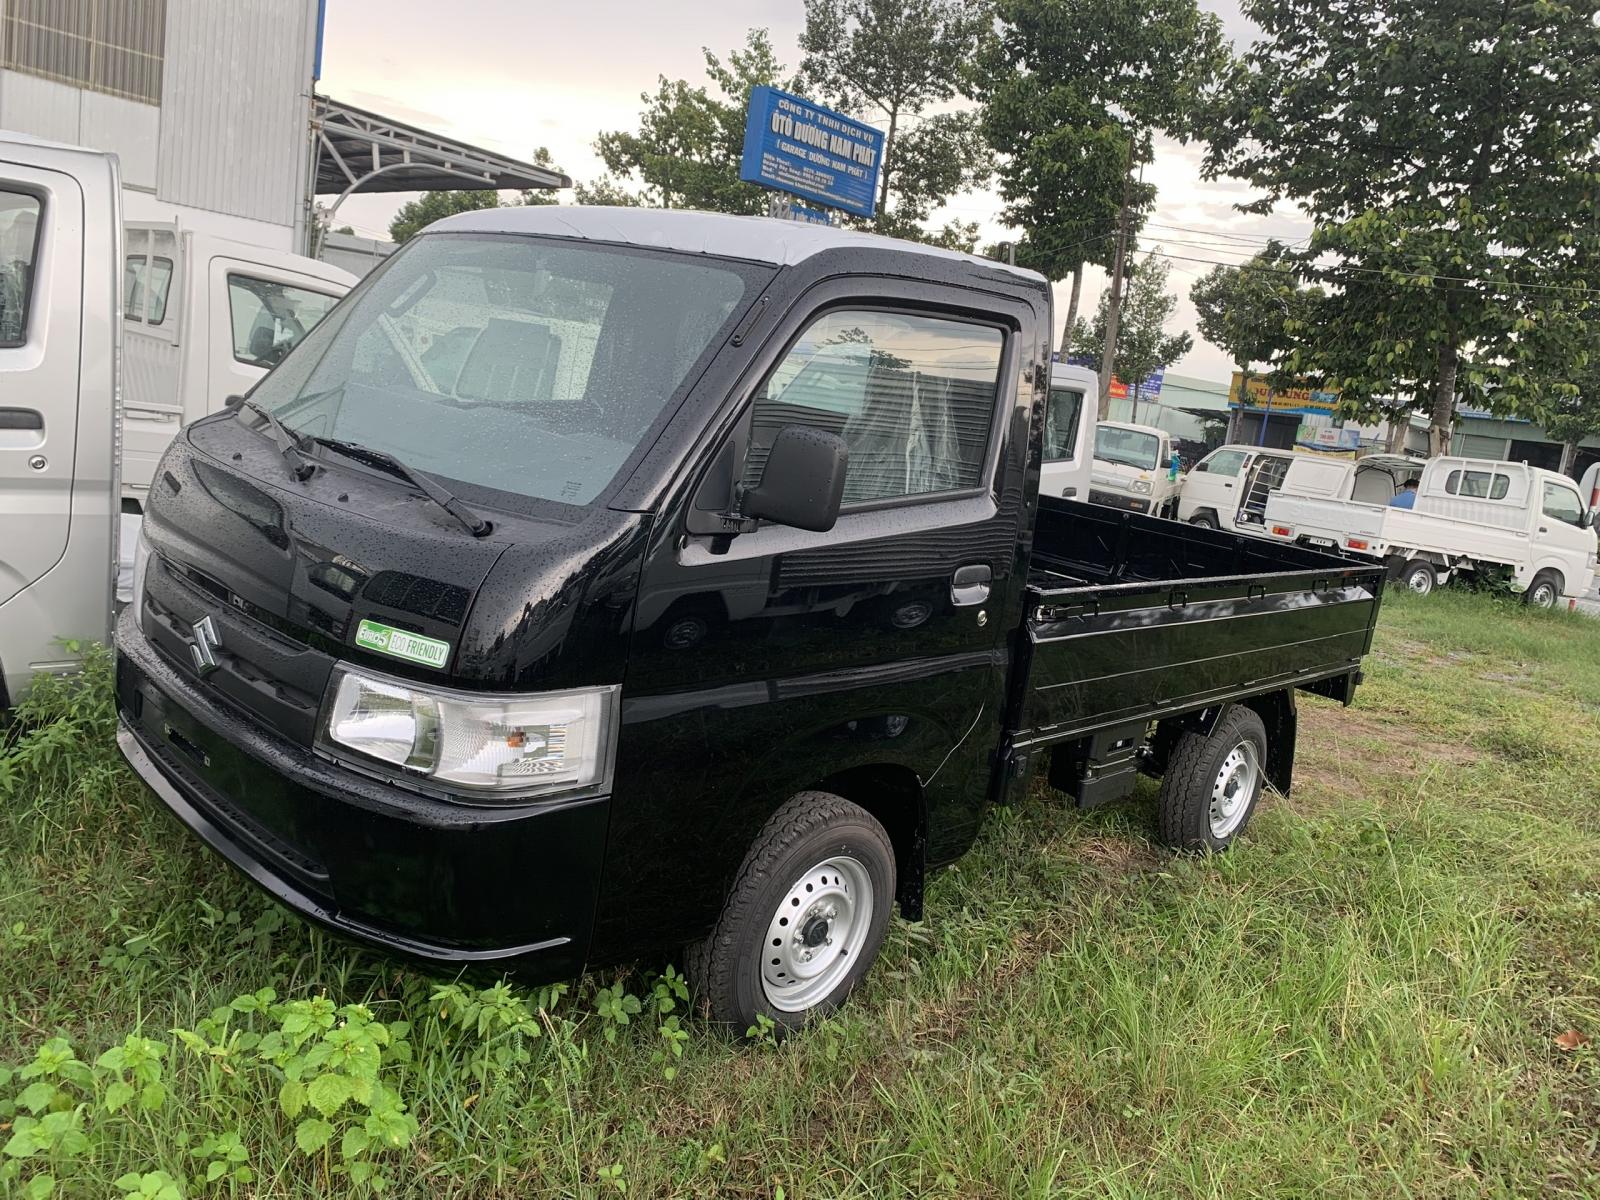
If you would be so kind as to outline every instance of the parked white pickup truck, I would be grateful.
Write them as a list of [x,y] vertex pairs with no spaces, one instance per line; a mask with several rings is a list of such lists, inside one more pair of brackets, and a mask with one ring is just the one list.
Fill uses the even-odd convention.
[[1096,414],[1093,398],[1098,396],[1098,376],[1093,370],[1069,364],[1053,363],[1043,442],[1043,460],[1040,489],[1041,494],[1079,500],[1087,499],[1091,487],[1093,434]]
[[[1338,462],[1297,456],[1281,488],[1266,499],[1266,532],[1272,537],[1388,563],[1392,576],[1417,593],[1425,594],[1441,583],[1461,574],[1503,579],[1531,605],[1552,609],[1561,598],[1575,599],[1588,593],[1595,575],[1597,547],[1592,515],[1574,482],[1563,475],[1517,463],[1450,457],[1435,458],[1423,464],[1390,455]],[[1395,507],[1392,502],[1411,478],[1419,481],[1413,507]]]
[[1090,502],[1124,510],[1161,516],[1175,515],[1183,482],[1168,432],[1155,427],[1110,421],[1099,423],[1096,432],[1089,496]]
[[128,508],[142,511],[157,461],[181,426],[220,409],[229,395],[243,394],[296,344],[358,280],[344,269],[293,254],[240,243],[170,224],[129,222],[125,229],[123,374],[123,497]]

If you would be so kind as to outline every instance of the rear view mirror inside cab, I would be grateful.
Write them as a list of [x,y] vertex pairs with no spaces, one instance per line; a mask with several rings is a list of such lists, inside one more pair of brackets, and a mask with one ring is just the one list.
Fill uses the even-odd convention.
[[849,456],[847,444],[835,433],[808,427],[791,425],[779,430],[768,453],[759,484],[743,492],[740,505],[741,515],[814,532],[826,532],[834,527],[840,510]]

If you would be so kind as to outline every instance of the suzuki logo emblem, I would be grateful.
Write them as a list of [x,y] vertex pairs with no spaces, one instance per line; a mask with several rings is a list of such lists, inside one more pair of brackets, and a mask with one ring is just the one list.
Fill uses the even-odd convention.
[[192,625],[193,640],[189,647],[192,662],[197,673],[203,677],[208,675],[217,669],[219,665],[216,652],[220,644],[216,629],[210,616],[206,616]]

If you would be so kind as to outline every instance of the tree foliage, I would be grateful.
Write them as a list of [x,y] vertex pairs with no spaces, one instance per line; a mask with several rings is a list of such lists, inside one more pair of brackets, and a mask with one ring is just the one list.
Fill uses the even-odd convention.
[[1257,212],[1284,198],[1296,202],[1317,225],[1299,269],[1335,287],[1313,314],[1308,335],[1290,355],[1290,366],[1341,390],[1349,416],[1370,417],[1406,399],[1431,408],[1433,454],[1446,449],[1457,394],[1472,394],[1498,413],[1536,412],[1572,390],[1591,350],[1589,293],[1600,248],[1596,203],[1600,130],[1600,0],[1246,0],[1244,10],[1266,33],[1236,66],[1210,135],[1207,173],[1238,175],[1261,189]]
[[1321,298],[1320,289],[1301,287],[1292,272],[1292,258],[1283,245],[1274,241],[1242,266],[1215,266],[1192,285],[1189,295],[1196,309],[1199,329],[1204,338],[1227,353],[1247,381],[1257,363],[1277,367],[1293,349],[1309,322],[1312,305]]
[[[1187,331],[1169,335],[1166,328],[1176,310],[1177,296],[1166,291],[1170,269],[1164,260],[1152,254],[1134,265],[1129,273],[1113,367],[1116,377],[1127,384],[1134,399],[1143,380],[1158,370],[1174,364],[1193,348],[1193,338]],[[1102,292],[1093,322],[1078,320],[1069,343],[1074,354],[1096,357],[1102,354],[1109,314],[1109,289]]]
[[495,190],[440,190],[424,192],[419,198],[403,204],[389,224],[389,239],[398,244],[403,244],[433,222],[458,213],[500,207],[500,196]]
[[748,32],[744,46],[722,59],[705,48],[706,73],[714,89],[660,76],[655,92],[640,94],[644,106],[637,131],[602,132],[595,146],[613,179],[597,182],[598,193],[617,203],[634,187],[640,200],[652,206],[751,214],[765,212],[766,200],[761,188],[738,179],[750,89],[763,84],[781,86],[782,65],[777,61],[767,31],[757,28]]
[[925,222],[950,198],[987,180],[987,159],[976,113],[968,108],[931,111],[970,94],[972,68],[993,20],[988,0],[806,0],[806,24],[801,36],[801,83],[814,98],[875,124],[881,122],[885,132],[877,210],[869,226],[882,233],[968,249],[976,242],[976,225],[952,220],[930,235]]

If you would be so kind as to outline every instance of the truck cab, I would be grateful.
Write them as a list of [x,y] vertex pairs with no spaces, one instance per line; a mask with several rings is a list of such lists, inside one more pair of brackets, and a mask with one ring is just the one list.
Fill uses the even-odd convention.
[[114,264],[121,260],[120,188],[115,157],[0,131],[0,710],[19,699],[35,673],[75,670],[82,645],[108,637],[117,515],[116,406],[118,383],[119,298]]
[[125,388],[123,399],[123,497],[132,512],[143,509],[157,462],[180,426],[221,409],[227,397],[244,393],[285,355],[357,281],[355,276],[340,268],[296,255],[241,243],[171,223],[131,222],[126,227],[123,283]]
[[1055,361],[1051,366],[1050,388],[1045,417],[1043,460],[1040,494],[1079,500],[1087,499],[1090,489],[1096,406],[1099,389],[1097,373],[1087,368]]
[[1262,535],[1266,497],[1280,487],[1295,457],[1293,452],[1242,444],[1228,444],[1211,451],[1185,474],[1177,510],[1177,519],[1202,527]]
[[1097,423],[1095,435],[1089,502],[1127,511],[1163,516],[1175,516],[1183,483],[1170,435],[1164,430],[1151,426],[1109,421]]

